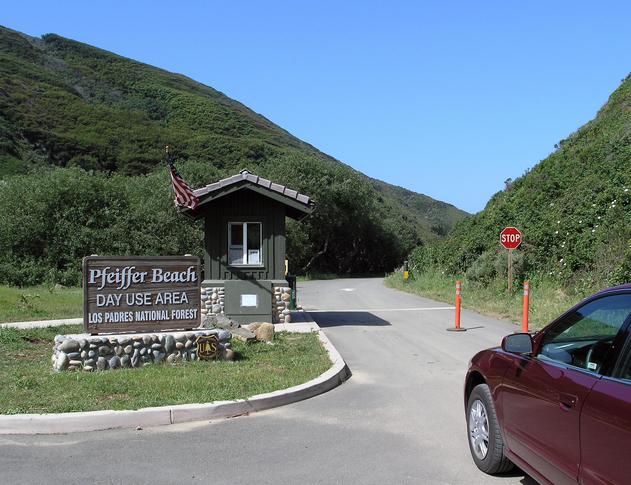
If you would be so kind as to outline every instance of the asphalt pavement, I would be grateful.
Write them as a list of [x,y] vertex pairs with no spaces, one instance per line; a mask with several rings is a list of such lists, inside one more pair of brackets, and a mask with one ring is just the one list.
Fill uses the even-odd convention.
[[0,436],[0,484],[61,483],[163,484],[186,483],[239,484],[372,484],[395,483],[435,484],[535,483],[519,471],[497,478],[480,473],[472,462],[467,445],[462,390],[468,360],[476,351],[499,344],[503,336],[516,330],[513,325],[463,310],[462,326],[469,329],[462,333],[447,332],[445,328],[453,326],[454,312],[450,305],[385,288],[381,279],[342,279],[299,283],[299,301],[322,328],[349,365],[353,377],[339,387],[315,398],[248,416],[205,422],[132,430],[118,430],[50,436]]

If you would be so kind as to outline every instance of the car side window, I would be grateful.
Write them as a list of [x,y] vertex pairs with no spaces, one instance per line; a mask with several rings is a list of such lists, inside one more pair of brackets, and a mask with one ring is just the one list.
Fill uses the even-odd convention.
[[575,311],[567,315],[545,333],[540,351],[537,356],[543,360],[550,360],[567,364],[594,372],[599,373],[612,348],[613,341],[631,312],[631,293],[605,296],[584,305]]
[[631,381],[631,353],[627,353],[626,359],[625,359],[616,376],[615,377],[629,381]]

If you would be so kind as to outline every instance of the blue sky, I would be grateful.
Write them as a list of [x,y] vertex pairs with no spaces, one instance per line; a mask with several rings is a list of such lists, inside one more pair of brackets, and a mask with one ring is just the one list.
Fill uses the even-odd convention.
[[482,209],[491,195],[502,189],[505,178],[516,178],[551,152],[555,144],[592,118],[631,69],[631,28],[631,1],[408,1],[211,1],[59,2],[23,0],[2,5],[0,24],[35,36],[53,32],[191,77],[238,100],[312,145],[369,175],[451,203],[472,213]]

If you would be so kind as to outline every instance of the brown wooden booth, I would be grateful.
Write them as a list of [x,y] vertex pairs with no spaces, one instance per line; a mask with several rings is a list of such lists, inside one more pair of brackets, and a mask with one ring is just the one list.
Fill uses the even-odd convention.
[[183,209],[184,214],[194,219],[204,219],[204,252],[204,279],[202,283],[203,313],[223,313],[242,324],[257,321],[280,322],[289,320],[285,294],[289,293],[285,272],[286,246],[285,218],[302,219],[313,212],[315,204],[308,196],[243,170],[239,174],[208,185],[193,192],[201,201],[195,211]]

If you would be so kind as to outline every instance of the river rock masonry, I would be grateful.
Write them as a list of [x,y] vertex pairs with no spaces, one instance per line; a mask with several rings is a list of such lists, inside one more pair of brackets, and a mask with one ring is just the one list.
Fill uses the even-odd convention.
[[217,335],[218,343],[217,356],[218,360],[234,360],[234,353],[231,348],[231,333],[223,329],[198,329],[191,331],[132,334],[104,335],[93,336],[88,334],[64,335],[56,335],[52,361],[54,371],[102,371],[112,369],[148,366],[152,364],[165,363],[173,364],[184,361],[194,361],[198,359],[196,339],[201,336]]

